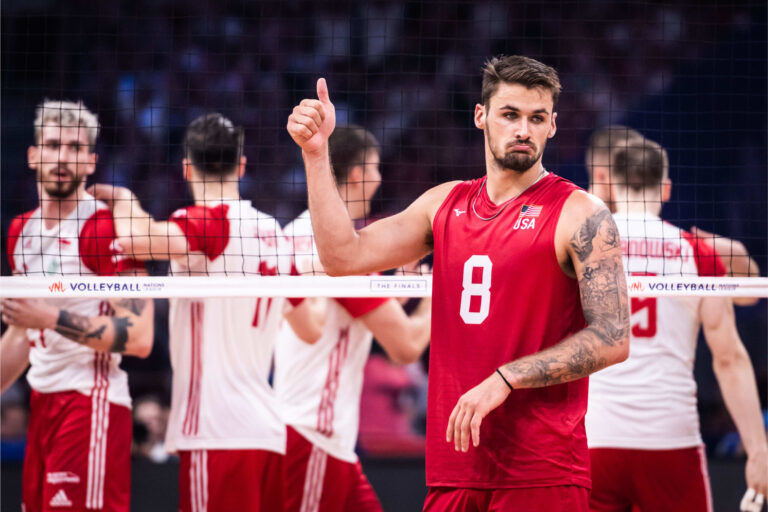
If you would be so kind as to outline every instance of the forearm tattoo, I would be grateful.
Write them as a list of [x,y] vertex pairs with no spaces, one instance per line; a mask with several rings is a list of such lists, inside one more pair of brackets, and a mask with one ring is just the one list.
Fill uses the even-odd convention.
[[128,339],[128,328],[133,326],[129,318],[123,317],[111,317],[115,331],[113,343],[110,349],[111,352],[124,353]]
[[629,332],[629,316],[627,290],[621,260],[619,234],[612,217],[606,209],[588,217],[569,242],[578,259],[584,266],[578,277],[583,312],[588,326],[557,345],[543,351],[507,364],[505,369],[515,376],[524,387],[540,387],[571,381],[586,376],[607,366],[608,362],[603,355],[603,347],[612,347],[626,342]]
[[61,309],[60,311],[55,330],[58,333],[78,343],[83,344],[87,343],[91,339],[101,340],[106,328],[104,325],[97,327],[93,326],[90,318]]
[[[60,310],[55,331],[60,334],[80,344],[86,345],[90,340],[102,340],[103,336],[106,331],[107,326],[103,324],[99,326],[94,326],[92,320],[85,316],[70,312],[66,310]],[[124,352],[128,341],[128,328],[133,326],[128,317],[110,317],[114,328],[113,342],[110,348],[110,352]]]

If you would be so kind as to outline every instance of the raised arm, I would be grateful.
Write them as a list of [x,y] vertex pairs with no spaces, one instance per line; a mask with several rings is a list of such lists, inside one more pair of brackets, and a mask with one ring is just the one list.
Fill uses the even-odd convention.
[[3,319],[9,324],[23,328],[42,329],[50,329],[80,344],[101,352],[113,352],[140,357],[147,357],[151,352],[153,341],[154,308],[152,299],[124,298],[108,300],[114,311],[114,315],[85,316],[72,309],[58,308],[41,299],[2,299]]
[[187,240],[182,230],[176,223],[165,221],[157,221],[150,214],[143,210],[137,197],[127,188],[103,184],[92,185],[88,190],[94,197],[108,204],[113,212],[117,242],[124,254],[138,260],[168,260],[176,256],[185,257],[189,255],[189,249]]
[[552,347],[505,364],[478,385],[461,396],[449,418],[446,436],[448,442],[454,441],[456,450],[467,451],[471,439],[475,447],[479,444],[480,424],[486,415],[501,404],[514,389],[543,387],[576,380],[626,359],[629,353],[629,308],[618,231],[610,213],[603,203],[586,193],[574,192],[564,205],[555,235],[555,244],[559,259],[567,271],[573,271],[578,279],[582,308],[588,325]]
[[713,368],[726,406],[737,428],[748,456],[746,468],[746,480],[749,488],[764,496],[768,493],[768,444],[763,424],[757,387],[753,368],[748,354],[737,331],[731,298],[708,297],[702,299],[700,308],[703,330],[713,357]]
[[359,231],[355,231],[345,205],[339,194],[332,171],[328,148],[328,139],[335,127],[335,109],[330,100],[325,80],[321,78],[317,85],[318,99],[305,99],[294,109],[287,122],[287,129],[296,144],[301,147],[307,176],[308,198],[315,240],[322,264],[329,275],[340,275],[363,274],[393,268],[422,257],[432,250],[431,219],[453,184],[441,185],[425,193],[403,212],[374,223]]
[[[21,376],[29,364],[29,354],[30,342],[26,335],[25,329],[10,324],[0,340],[0,393],[3,392]],[[4,316],[3,321],[8,322]]]

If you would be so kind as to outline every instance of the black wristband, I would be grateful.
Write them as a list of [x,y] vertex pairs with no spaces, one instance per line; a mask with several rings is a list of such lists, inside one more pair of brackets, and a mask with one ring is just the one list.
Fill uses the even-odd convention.
[[507,386],[508,386],[511,391],[515,390],[514,389],[507,379],[506,379],[498,367],[496,370],[496,371],[502,379]]

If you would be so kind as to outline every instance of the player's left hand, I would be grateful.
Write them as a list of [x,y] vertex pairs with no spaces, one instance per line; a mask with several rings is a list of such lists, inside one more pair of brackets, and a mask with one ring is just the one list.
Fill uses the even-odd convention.
[[748,489],[741,502],[740,510],[746,512],[760,512],[763,508],[765,497],[768,492],[768,451],[762,450],[756,453],[750,454],[748,458],[745,473]]
[[7,324],[25,328],[36,329],[51,329],[55,328],[58,318],[59,312],[58,308],[47,303],[41,299],[22,299],[4,298],[0,303],[0,309],[2,312],[2,320]]
[[480,440],[480,426],[483,419],[493,410],[503,403],[511,391],[498,374],[494,372],[492,375],[460,397],[449,418],[446,435],[446,442],[454,441],[456,451],[468,452],[470,439],[474,447],[478,447]]
[[761,512],[763,508],[764,501],[765,499],[763,494],[756,493],[755,489],[749,488],[742,499],[740,505],[740,512]]

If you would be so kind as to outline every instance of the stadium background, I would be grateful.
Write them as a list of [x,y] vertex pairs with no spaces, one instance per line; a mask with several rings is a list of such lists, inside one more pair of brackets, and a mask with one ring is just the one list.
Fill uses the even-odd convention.
[[[766,9],[765,2],[548,1],[528,2],[482,1],[207,1],[143,0],[106,2],[29,0],[2,2],[1,212],[3,245],[11,217],[36,206],[34,174],[25,167],[26,147],[31,143],[35,104],[45,97],[81,99],[98,114],[103,127],[98,148],[99,164],[94,180],[130,186],[150,212],[160,219],[191,201],[180,173],[181,139],[187,122],[203,112],[218,111],[245,127],[248,168],[241,190],[244,197],[285,224],[306,207],[300,154],[285,131],[285,120],[295,102],[314,93],[315,78],[326,76],[341,121],[355,122],[372,130],[381,141],[384,183],[374,202],[374,217],[397,211],[436,181],[482,176],[482,137],[472,124],[471,111],[480,93],[480,68],[487,57],[500,53],[529,55],[558,68],[565,89],[558,105],[558,132],[543,157],[547,168],[586,187],[585,144],[591,130],[612,123],[627,124],[669,148],[674,195],[663,216],[684,227],[697,226],[743,241],[765,274],[768,264],[766,117]],[[423,368],[394,369],[375,359],[363,404],[388,413],[363,420],[373,424],[385,417],[408,426],[401,443],[383,447],[375,432],[361,451],[385,505],[406,511],[410,493],[424,493],[419,438],[423,424]],[[727,503],[742,492],[743,467],[734,428],[721,401],[706,348],[700,343],[696,369],[703,434],[711,461],[715,502]],[[25,385],[18,384],[2,397],[2,509],[12,506],[24,431]],[[167,302],[158,300],[155,349],[149,360],[126,360],[134,396],[156,395],[163,404],[168,398]],[[766,404],[768,319],[764,298],[757,306],[737,309],[738,327],[755,365],[763,408]],[[142,461],[137,450],[136,492],[157,505],[176,491],[172,469]],[[153,272],[164,273],[163,265],[154,265]],[[1,270],[9,273],[5,255]]]

